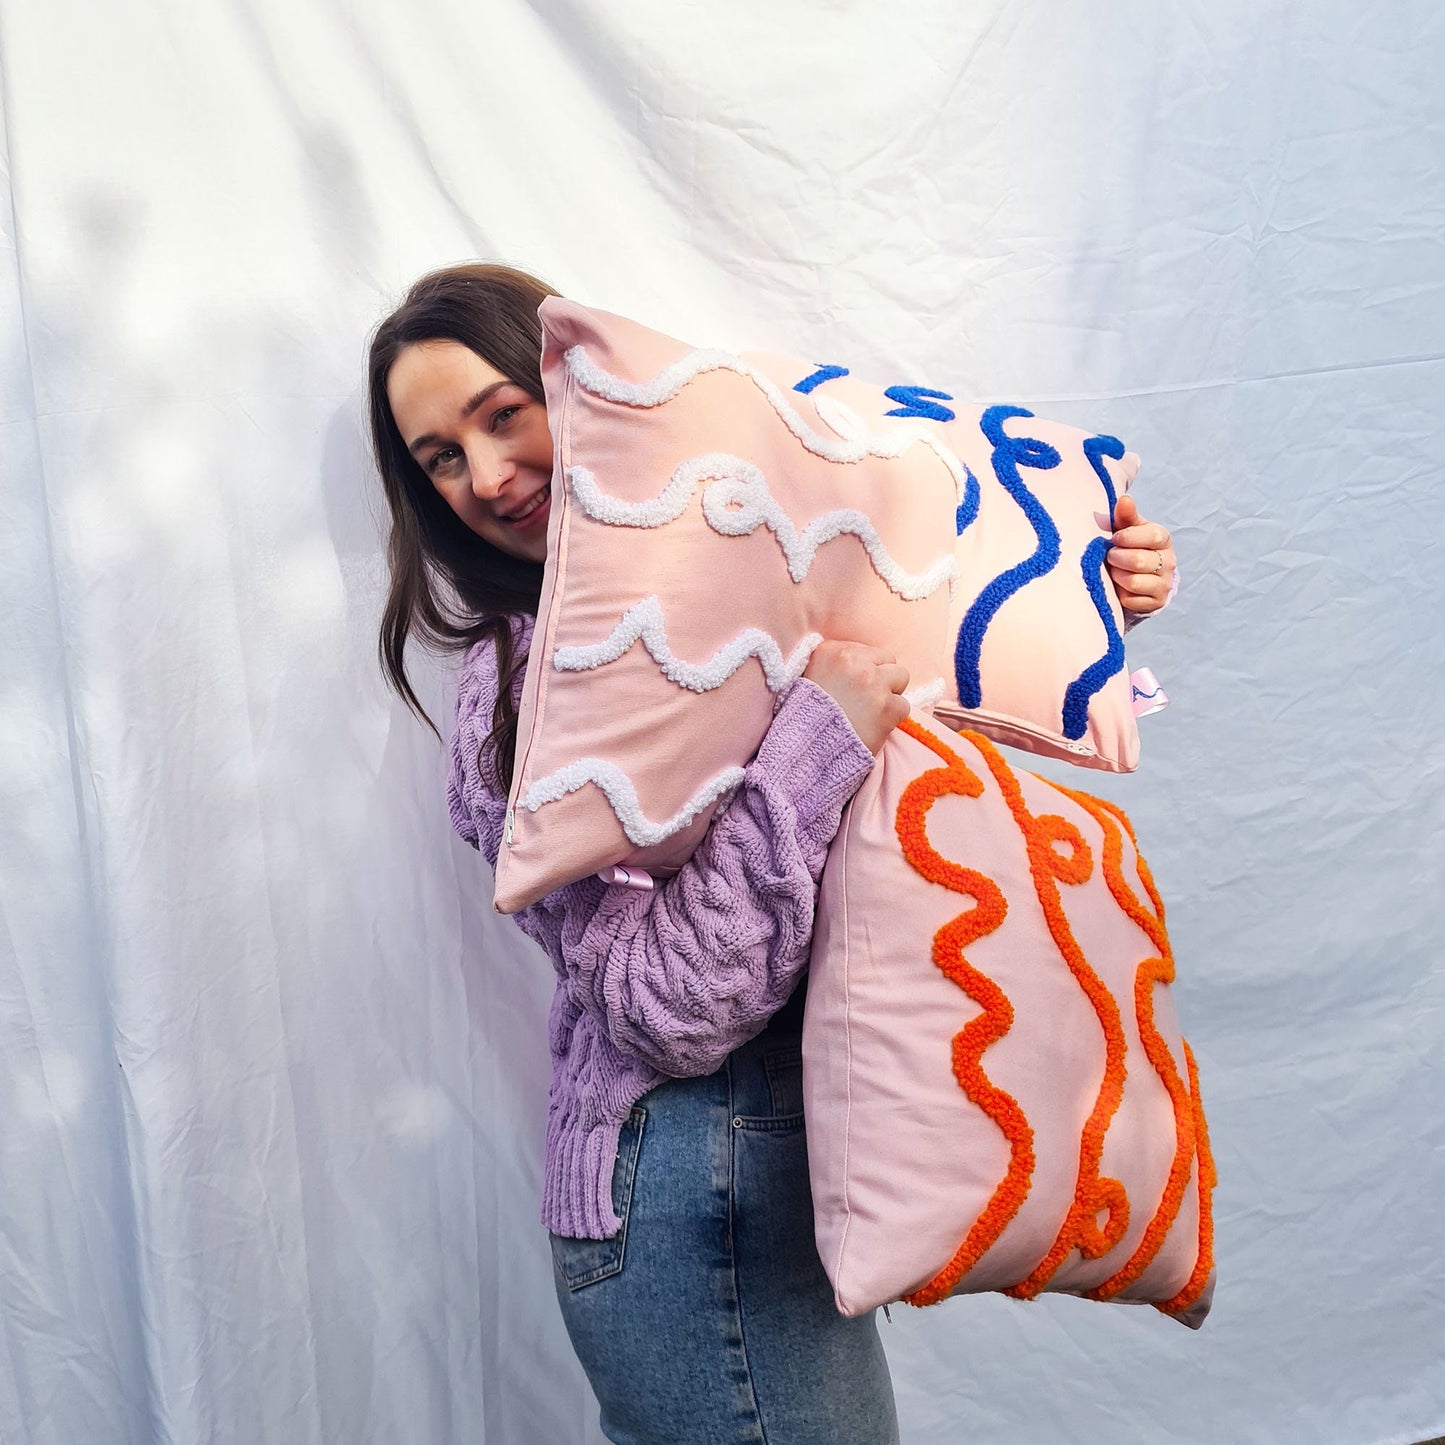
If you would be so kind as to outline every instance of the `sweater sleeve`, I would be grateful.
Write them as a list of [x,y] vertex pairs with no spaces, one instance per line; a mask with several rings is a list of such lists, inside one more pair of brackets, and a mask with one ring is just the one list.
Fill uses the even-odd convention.
[[[598,1021],[617,1048],[665,1075],[686,1076],[711,1073],[731,1050],[758,1032],[789,997],[808,963],[818,882],[844,807],[870,772],[874,759],[832,697],[805,678],[789,689],[737,791],[715,816],[701,844],[677,874],[648,891],[604,883],[594,876],[568,884],[512,916],[548,952],[571,1001]],[[490,722],[497,680],[490,647],[481,643],[468,656],[460,687],[448,795],[454,826],[495,865],[507,800],[477,768],[477,754]]]

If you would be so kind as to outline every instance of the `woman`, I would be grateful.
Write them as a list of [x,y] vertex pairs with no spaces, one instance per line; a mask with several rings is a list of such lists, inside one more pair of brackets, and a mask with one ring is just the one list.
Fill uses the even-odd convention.
[[[559,979],[548,1022],[552,1064],[542,1218],[550,1232],[558,1297],[569,1334],[600,1402],[603,1434],[628,1445],[691,1445],[765,1439],[800,1445],[896,1441],[898,1422],[874,1314],[848,1320],[838,1314],[814,1245],[801,1100],[801,1008],[818,878],[842,814],[889,732],[906,714],[907,673],[888,652],[838,639],[822,644],[783,701],[743,782],[678,875],[647,891],[584,878],[513,916],[550,955]],[[454,826],[495,865],[514,760],[520,688],[546,561],[553,449],[540,377],[539,302],[552,291],[530,275],[501,266],[454,266],[420,279],[372,339],[369,378],[373,444],[391,512],[391,587],[380,637],[383,669],[396,690],[425,717],[403,669],[407,638],[464,650],[448,794]],[[1125,608],[1144,614],[1164,605],[1174,562],[1168,532],[1139,518],[1129,497],[1120,499],[1110,567]]]

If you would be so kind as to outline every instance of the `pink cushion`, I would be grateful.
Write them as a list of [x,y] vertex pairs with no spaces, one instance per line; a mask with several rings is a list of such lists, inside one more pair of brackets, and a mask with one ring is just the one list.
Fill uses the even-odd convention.
[[[1092,593],[1078,560],[1107,534],[1104,474],[1120,489],[1132,478],[1136,457],[1090,463],[1085,432],[992,409],[949,406],[950,423],[917,413],[939,404],[784,356],[700,351],[628,320],[553,297],[543,303],[543,374],[556,448],[548,566],[523,697],[509,827],[497,872],[496,907],[511,912],[566,882],[618,863],[665,875],[684,863],[761,740],[776,704],[821,636],[889,646],[909,670],[919,698],[1006,740],[1100,767],[1133,768],[1138,738],[1120,649],[1106,677],[1098,666],[1122,620],[1110,586]],[[1033,556],[1060,557],[1048,574],[1018,586]],[[1075,689],[1074,736],[1065,736],[1066,701]]]
[[1133,771],[1139,763],[1138,737],[1123,651],[1123,613],[1104,568],[1114,501],[1132,485],[1140,460],[1114,438],[1031,416],[1023,407],[962,405],[940,391],[898,386],[885,392],[855,380],[829,378],[809,392],[817,412],[842,435],[863,440],[904,424],[932,429],[961,469],[960,501],[955,513],[955,554],[960,574],[950,606],[946,689],[933,712],[952,727],[978,729],[993,739],[1081,765],[1113,771]]
[[1018,408],[960,409],[958,420],[943,429],[978,484],[978,515],[961,530],[954,550],[962,572],[950,615],[950,690],[934,711],[953,728],[970,727],[1000,742],[1110,771],[1133,771],[1139,764],[1139,741],[1123,648],[1123,613],[1104,566],[1113,501],[1132,484],[1140,459],[1111,437],[1093,436],[1068,425],[1030,417]]
[[810,368],[788,358],[701,353],[633,322],[553,298],[543,303],[543,372],[557,453],[546,578],[522,700],[510,833],[497,867],[496,907],[510,912],[570,880],[619,862],[664,874],[685,861],[766,731],[778,696],[802,670],[820,635],[887,645],[919,681],[942,677],[958,485],[933,446],[904,437],[897,456],[870,456],[823,425],[808,400],[790,389]]
[[1196,1326],[1208,1308],[1213,1273],[1209,1203],[1213,1176],[1192,1057],[1180,1034],[1169,988],[1174,969],[1159,899],[1125,817],[1113,805],[1012,769],[979,733],[952,733],[920,713],[892,734],[846,815],[825,871],[809,978],[804,1033],[804,1082],[817,1243],[842,1313],[853,1315],[898,1298],[925,1305],[957,1292],[1002,1290],[1028,1297],[1046,1289],[1124,1301],[1148,1301]]

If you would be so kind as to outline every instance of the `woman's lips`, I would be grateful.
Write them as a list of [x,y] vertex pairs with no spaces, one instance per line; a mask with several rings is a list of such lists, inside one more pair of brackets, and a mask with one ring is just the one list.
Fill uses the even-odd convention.
[[551,487],[549,483],[533,497],[521,514],[503,519],[508,526],[520,530],[528,529],[546,520],[549,510]]

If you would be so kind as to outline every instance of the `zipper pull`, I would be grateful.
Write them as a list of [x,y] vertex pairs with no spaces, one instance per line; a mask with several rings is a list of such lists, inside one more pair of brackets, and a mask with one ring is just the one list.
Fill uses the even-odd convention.
[[512,845],[514,830],[514,809],[510,807],[506,810],[504,828],[504,844],[508,846]]

